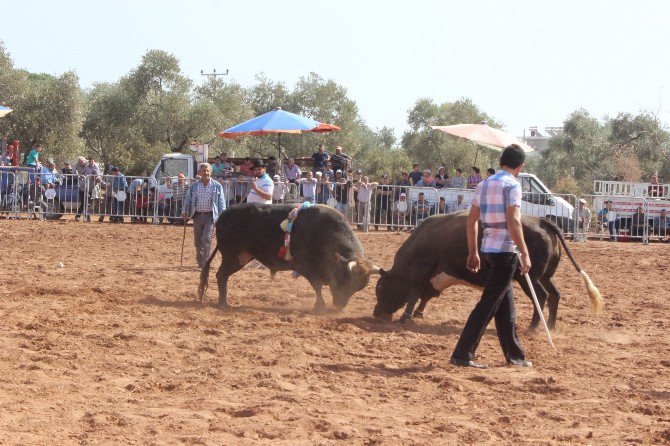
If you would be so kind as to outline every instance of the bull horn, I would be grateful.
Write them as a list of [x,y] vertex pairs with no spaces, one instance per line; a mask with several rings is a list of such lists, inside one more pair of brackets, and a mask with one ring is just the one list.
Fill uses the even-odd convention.
[[381,268],[379,266],[373,265],[370,271],[370,274],[381,274]]
[[353,271],[353,268],[356,266],[357,262],[355,261],[349,261],[347,265],[349,271]]

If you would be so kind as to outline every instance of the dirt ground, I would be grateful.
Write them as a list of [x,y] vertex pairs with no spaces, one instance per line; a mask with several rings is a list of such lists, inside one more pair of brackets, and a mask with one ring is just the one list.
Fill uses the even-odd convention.
[[[520,336],[533,369],[506,368],[492,325],[478,350],[481,360],[493,367],[484,371],[455,368],[447,362],[465,321],[480,293],[461,286],[429,303],[425,319],[406,325],[372,320],[375,280],[355,296],[343,313],[313,314],[314,294],[306,281],[283,272],[272,281],[267,270],[248,267],[231,278],[228,297],[237,310],[228,312],[217,309],[214,274],[204,304],[195,300],[198,277],[190,231],[186,242],[186,268],[180,268],[181,227],[0,220],[2,235],[2,277],[0,289],[0,445],[95,444],[298,445],[461,445],[670,444],[670,305],[669,300],[670,245],[598,242],[569,244],[607,301],[604,315],[594,317],[582,282],[565,257],[555,279],[563,294],[554,340],[558,350],[552,352],[542,331],[527,332],[533,306],[517,289]],[[387,269],[406,235],[380,232],[359,235],[370,258]]]

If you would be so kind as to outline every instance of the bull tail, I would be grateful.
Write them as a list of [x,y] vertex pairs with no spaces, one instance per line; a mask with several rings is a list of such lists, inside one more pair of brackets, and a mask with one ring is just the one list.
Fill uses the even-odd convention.
[[203,267],[200,276],[200,281],[198,289],[198,295],[201,302],[208,287],[208,279],[209,275],[210,265],[216,254],[219,249],[218,241],[216,247],[207,261]]
[[560,241],[563,248],[574,267],[580,275],[587,289],[589,297],[590,298],[593,311],[597,314],[602,313],[604,306],[604,300],[600,292],[588,275],[580,266],[574,258],[570,250],[567,245],[564,235],[558,226],[554,223],[547,220],[542,220],[547,223],[546,227],[556,234]]

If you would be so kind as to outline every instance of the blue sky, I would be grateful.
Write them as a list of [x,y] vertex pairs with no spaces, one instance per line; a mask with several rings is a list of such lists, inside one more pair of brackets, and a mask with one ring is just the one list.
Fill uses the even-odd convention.
[[573,111],[581,106],[597,117],[644,110],[655,111],[666,125],[670,120],[670,86],[666,84],[670,70],[670,28],[666,24],[670,11],[670,2],[656,1],[399,1],[215,1],[0,1],[3,20],[0,36],[18,68],[55,74],[74,69],[84,88],[101,81],[114,81],[138,65],[143,54],[150,49],[161,49],[178,56],[184,73],[201,83],[200,70],[231,71],[227,78],[249,87],[258,72],[292,87],[299,77],[313,71],[346,87],[350,97],[357,102],[362,117],[371,128],[393,127],[399,135],[406,129],[407,112],[419,98],[430,97],[439,103],[468,97],[518,136],[531,125],[559,125]]

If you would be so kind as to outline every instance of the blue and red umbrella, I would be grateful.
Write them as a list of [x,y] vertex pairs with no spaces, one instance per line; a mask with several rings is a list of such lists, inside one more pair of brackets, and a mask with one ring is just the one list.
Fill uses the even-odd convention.
[[12,109],[3,105],[0,105],[0,117],[3,117],[13,111]]
[[258,136],[276,134],[278,135],[278,150],[281,158],[281,134],[322,133],[342,130],[337,126],[317,121],[313,119],[285,111],[279,107],[274,110],[256,117],[223,131],[219,133],[218,137],[225,138],[237,138],[251,135]]

